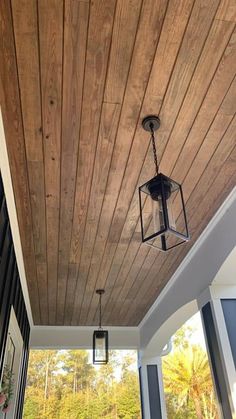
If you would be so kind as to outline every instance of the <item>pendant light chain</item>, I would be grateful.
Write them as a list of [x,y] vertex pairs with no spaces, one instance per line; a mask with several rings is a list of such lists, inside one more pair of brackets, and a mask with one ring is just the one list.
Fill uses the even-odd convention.
[[156,147],[155,140],[154,131],[154,127],[152,123],[150,123],[151,138],[153,150],[154,162],[156,170],[156,175],[158,175],[159,171],[159,167],[157,157]]
[[102,329],[101,324],[101,314],[102,316],[101,309],[101,299],[102,295],[100,292],[99,302],[100,306],[99,315],[99,329]]

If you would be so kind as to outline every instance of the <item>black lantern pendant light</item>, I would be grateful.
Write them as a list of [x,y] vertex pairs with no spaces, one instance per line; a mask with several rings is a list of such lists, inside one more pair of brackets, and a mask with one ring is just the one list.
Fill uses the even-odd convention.
[[160,126],[160,121],[157,116],[152,115],[145,117],[141,124],[145,130],[151,133],[151,139],[153,150],[156,176],[151,179],[141,186],[139,188],[140,215],[141,223],[142,242],[144,242],[163,251],[166,251],[183,243],[189,240],[189,236],[185,209],[181,185],[175,181],[159,172],[156,150],[155,139],[154,133]]
[[95,291],[99,296],[99,329],[94,331],[93,336],[93,364],[101,365],[103,364],[107,364],[108,362],[108,332],[107,330],[103,330],[101,324],[101,298],[105,291],[103,289],[99,289]]

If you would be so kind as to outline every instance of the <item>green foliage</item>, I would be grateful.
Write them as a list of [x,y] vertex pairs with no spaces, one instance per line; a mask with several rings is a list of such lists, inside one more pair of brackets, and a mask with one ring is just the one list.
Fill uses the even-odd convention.
[[30,356],[24,411],[24,419],[141,419],[140,411],[139,388],[137,373],[132,366],[136,360],[135,353],[133,352],[126,356],[122,365],[121,380],[115,375],[115,370],[119,363],[116,351],[110,351],[109,364],[95,368],[88,360],[88,351],[76,350],[68,351],[31,351]]
[[3,373],[2,382],[0,386],[0,394],[5,396],[5,401],[3,405],[3,406],[0,407],[1,410],[7,408],[10,404],[14,391],[14,383],[13,374],[10,368],[6,365],[5,365]]
[[214,393],[210,369],[206,352],[202,349],[200,345],[190,345],[189,339],[193,332],[192,328],[184,326],[176,334],[174,338],[174,350],[168,356],[163,358],[163,375],[166,398],[166,404],[168,416],[172,419],[215,419],[219,418]]
[[[70,351],[31,351],[23,419],[141,419],[138,380],[136,365],[136,358],[134,352],[127,352],[123,358],[119,378],[116,373],[116,368],[120,367],[121,359],[116,351],[110,351],[109,364],[95,368],[89,361],[89,351],[75,350]],[[219,419],[217,409],[207,355],[200,345],[190,345],[191,337],[194,331],[190,326],[183,326],[173,337],[174,349],[168,356],[163,358],[163,372],[168,419]]]

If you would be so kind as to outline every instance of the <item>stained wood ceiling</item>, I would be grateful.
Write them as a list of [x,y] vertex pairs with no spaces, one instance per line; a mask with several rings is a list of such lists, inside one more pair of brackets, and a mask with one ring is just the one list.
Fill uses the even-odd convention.
[[[96,288],[105,288],[103,323],[109,325],[137,325],[233,187],[236,182],[236,78],[236,4],[234,0],[38,0],[0,0],[0,40],[1,104],[27,278],[35,324],[93,325],[98,323]],[[150,143],[140,124],[143,117],[152,113],[160,115],[161,127],[158,133],[158,153],[161,171],[183,184],[189,227],[192,238],[190,243],[164,254],[140,243],[140,228],[137,187],[154,175]]]

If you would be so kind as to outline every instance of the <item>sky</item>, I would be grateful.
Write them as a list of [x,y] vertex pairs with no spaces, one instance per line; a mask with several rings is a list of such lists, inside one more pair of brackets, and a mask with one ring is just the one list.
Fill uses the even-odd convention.
[[190,342],[193,344],[197,344],[201,345],[203,349],[206,349],[205,340],[203,329],[200,312],[198,312],[193,316],[185,323],[187,326],[191,326],[194,330],[194,331],[190,339]]

